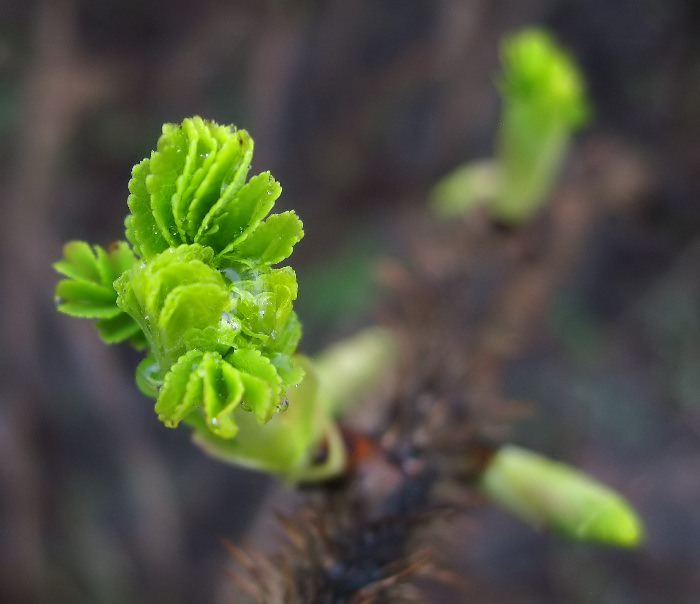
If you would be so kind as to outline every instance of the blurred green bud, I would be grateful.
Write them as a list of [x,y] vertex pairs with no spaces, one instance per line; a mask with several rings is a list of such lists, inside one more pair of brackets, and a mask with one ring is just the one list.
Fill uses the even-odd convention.
[[494,217],[506,223],[517,224],[530,219],[548,199],[560,173],[573,133],[585,125],[590,115],[583,77],[572,58],[558,46],[549,34],[539,29],[527,29],[506,38],[501,46],[502,72],[499,82],[503,103],[500,127],[498,154],[502,167],[501,193],[491,207]]
[[534,526],[548,528],[575,540],[629,548],[638,546],[643,541],[643,526],[635,511],[622,496],[577,469],[516,446],[509,445],[502,448],[494,455],[482,475],[480,485],[484,493],[500,506]]
[[529,28],[506,37],[501,46],[502,71],[497,81],[502,100],[497,146],[495,158],[470,162],[451,171],[438,182],[430,193],[430,204],[437,215],[448,216],[464,213],[479,205],[486,207],[494,219],[510,225],[519,225],[531,219],[548,199],[555,185],[574,133],[588,122],[591,112],[586,95],[584,78],[573,60],[544,30]]
[[586,98],[583,77],[571,56],[560,47],[546,31],[530,27],[504,39],[501,48],[503,70],[498,84],[506,104],[527,106],[532,115],[542,121],[553,120],[565,122],[572,129],[576,129],[584,125],[591,113]]

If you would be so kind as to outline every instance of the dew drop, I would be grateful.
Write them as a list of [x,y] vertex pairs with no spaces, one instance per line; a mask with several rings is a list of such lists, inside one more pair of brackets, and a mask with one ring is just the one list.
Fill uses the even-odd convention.
[[223,328],[227,327],[234,331],[239,331],[241,326],[239,322],[232,317],[230,313],[224,311],[221,316],[220,323]]
[[227,268],[223,270],[224,275],[232,282],[236,282],[241,280],[241,277],[239,273],[235,270],[231,268]]
[[143,372],[143,376],[151,380],[157,372],[158,373],[160,369],[159,364],[154,361],[144,367]]

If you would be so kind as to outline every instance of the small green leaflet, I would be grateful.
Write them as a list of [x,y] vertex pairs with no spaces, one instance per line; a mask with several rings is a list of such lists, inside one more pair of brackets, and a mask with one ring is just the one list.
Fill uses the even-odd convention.
[[136,322],[116,305],[117,295],[112,282],[137,261],[126,242],[117,242],[107,250],[99,246],[92,246],[80,241],[72,241],[63,246],[64,258],[54,264],[55,270],[67,278],[59,282],[56,289],[56,295],[60,311],[75,317],[97,319],[97,327],[101,337],[107,344],[128,341],[141,348],[145,343],[141,330]]

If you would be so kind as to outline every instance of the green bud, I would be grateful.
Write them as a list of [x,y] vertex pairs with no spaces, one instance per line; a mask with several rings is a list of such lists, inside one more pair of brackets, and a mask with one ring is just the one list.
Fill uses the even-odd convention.
[[643,539],[643,526],[638,516],[628,502],[619,494],[579,470],[519,447],[510,445],[502,448],[493,456],[481,478],[480,485],[484,493],[500,506],[534,526],[551,529],[572,539],[630,548],[638,546]]

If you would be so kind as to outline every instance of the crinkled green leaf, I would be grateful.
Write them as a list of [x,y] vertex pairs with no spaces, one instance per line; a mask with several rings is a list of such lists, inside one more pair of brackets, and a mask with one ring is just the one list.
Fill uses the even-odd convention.
[[147,262],[134,268],[115,283],[119,295],[117,301],[120,307],[142,326],[150,341],[152,351],[165,371],[183,353],[194,346],[204,349],[217,348],[215,339],[222,313],[229,309],[231,301],[226,280],[219,272],[208,264],[213,256],[212,250],[196,245],[182,246],[170,248]]
[[98,283],[102,283],[95,256],[95,252],[86,242],[80,241],[71,241],[64,246],[63,251],[65,259],[54,263],[54,269],[61,274],[73,279],[79,279]]
[[197,259],[183,262],[174,262],[150,271],[145,275],[149,280],[149,288],[145,297],[146,310],[154,316],[159,314],[165,303],[166,299],[175,288],[196,284],[210,284],[218,287],[223,290],[225,289],[224,281],[219,274],[205,263]]
[[213,336],[216,341],[223,346],[228,349],[239,346],[240,342],[241,325],[237,318],[228,311],[223,311]]
[[234,412],[240,403],[244,394],[244,385],[240,372],[225,361],[217,353],[205,353],[198,373],[202,375],[203,385],[203,404],[206,422],[210,430],[220,438],[229,439],[234,437],[238,431],[238,427],[234,418]]
[[234,416],[234,412],[240,403],[244,392],[244,387],[238,370],[225,361],[217,353],[192,350],[180,357],[167,373],[155,407],[160,420],[168,427],[175,427],[191,413],[200,410],[208,427],[217,437],[227,439],[233,438],[238,430]]
[[144,159],[138,164],[134,166],[128,188],[130,192],[127,202],[131,212],[125,221],[126,236],[133,246],[137,254],[143,258],[148,258],[165,250],[168,246],[168,242],[161,233],[154,216],[151,206],[151,196],[146,186],[146,180],[150,172],[150,159]]
[[179,237],[173,210],[173,198],[177,190],[179,177],[183,174],[187,158],[188,142],[184,130],[179,125],[171,124],[165,124],[155,152],[150,155],[150,171],[146,179],[146,188],[150,196],[150,206],[156,224],[162,236],[172,247],[183,242]]
[[96,267],[100,277],[99,281],[104,284],[109,284],[109,289],[113,289],[113,282],[116,276],[113,270],[109,255],[105,249],[97,245],[95,249]]
[[237,190],[227,189],[219,200],[211,209],[203,219],[194,240],[225,253],[260,223],[270,211],[281,192],[281,187],[268,171],[252,177],[244,186]]
[[273,330],[282,329],[288,320],[292,312],[293,301],[297,298],[298,286],[294,270],[290,266],[277,269],[273,269],[266,274],[266,279],[270,279],[268,286],[273,295],[269,301],[263,319],[268,321]]
[[295,312],[292,311],[282,327],[274,334],[269,343],[269,348],[270,352],[289,357],[295,352],[302,335],[302,325]]
[[[278,263],[290,255],[293,246],[304,235],[301,223],[292,211],[272,217],[259,228],[260,223],[271,210],[281,191],[279,184],[267,172],[254,176],[246,183],[253,152],[253,142],[246,131],[220,125],[196,117],[185,119],[181,125],[165,124],[155,152],[135,167],[129,186],[130,194],[128,202],[131,214],[126,220],[127,237],[142,258],[147,259],[163,251],[169,246],[198,243],[210,246],[218,255],[219,263],[241,263],[248,266]],[[242,247],[244,240],[256,233],[249,243]]]
[[217,271],[208,265],[208,261],[212,257],[211,250],[197,246],[180,246],[176,248],[169,248],[149,262],[139,266],[131,271],[130,278],[131,286],[136,294],[144,314],[153,319],[158,316],[168,294],[177,286],[196,283],[218,283],[223,286],[224,280]]
[[111,303],[101,304],[97,301],[83,299],[74,303],[62,302],[57,305],[58,310],[68,315],[78,318],[96,319],[103,318],[110,318],[119,314],[120,310]]
[[128,202],[131,214],[126,220],[127,238],[131,241],[139,255],[147,259],[171,246],[193,243],[205,216],[223,197],[232,198],[244,184],[252,160],[253,142],[247,132],[194,117],[184,120],[182,124],[165,124],[156,149],[150,156],[135,167],[129,185],[130,194]]
[[135,256],[126,242],[117,242],[111,245],[108,251],[99,246],[92,247],[82,241],[71,241],[64,246],[64,259],[54,263],[54,269],[61,274],[73,280],[98,284],[110,290],[116,277],[129,268],[136,262]]
[[136,261],[133,253],[125,242],[114,243],[107,251],[99,246],[91,247],[83,242],[75,241],[67,244],[64,248],[64,259],[54,264],[54,268],[60,273],[68,277],[57,284],[56,295],[59,301],[58,307],[60,311],[75,317],[99,319],[96,325],[104,342],[113,343],[130,340],[134,343],[139,339],[140,328],[133,320],[123,313],[116,303],[117,296],[113,282],[122,272],[129,269]]
[[147,337],[143,330],[139,330],[139,331],[136,335],[129,339],[130,344],[137,350],[143,350],[147,348],[149,344]]
[[212,347],[213,343],[208,342],[209,336],[201,334],[206,328],[217,324],[220,320],[222,313],[227,310],[230,305],[230,299],[227,289],[220,284],[208,283],[196,283],[176,287],[170,292],[164,302],[158,318],[158,328],[161,334],[160,340],[168,355],[177,355],[190,348],[197,347]]
[[216,131],[221,145],[211,165],[206,172],[197,188],[192,194],[192,199],[187,214],[187,231],[191,241],[199,241],[197,235],[202,229],[202,223],[205,217],[224,195],[233,196],[243,185],[249,170],[253,151],[253,141],[245,130],[223,132],[220,126]]
[[96,324],[102,340],[109,344],[119,343],[124,341],[133,339],[132,343],[138,348],[139,334],[143,333],[136,322],[127,314],[120,311],[117,315],[107,318],[99,319]]
[[206,140],[201,140],[205,148],[200,147],[199,129],[195,126],[195,120],[201,121],[201,117],[183,121],[179,130],[184,140],[183,150],[183,165],[175,180],[175,189],[170,201],[170,206],[177,231],[178,242],[186,241],[185,221],[183,217],[187,209],[187,200],[184,193],[188,186],[199,159],[211,153],[212,149],[206,147]]
[[189,414],[201,406],[201,385],[203,376],[197,373],[201,362],[204,357],[204,353],[198,350],[191,350],[181,356],[166,374],[155,407],[159,420],[169,427],[174,428]]
[[268,422],[282,401],[282,380],[273,364],[256,349],[239,349],[234,351],[226,357],[227,361],[240,370],[245,389],[244,399],[246,407],[250,409],[261,423]]
[[172,200],[172,208],[181,241],[192,241],[187,231],[187,215],[193,196],[199,185],[210,170],[212,164],[216,158],[219,144],[207,125],[201,118],[195,117],[183,121],[182,128],[188,143],[187,155],[183,172],[178,176],[176,190]]
[[258,274],[252,278],[233,282],[232,289],[234,296],[233,313],[241,327],[241,339],[248,343],[248,347],[259,347],[271,358],[277,354],[292,355],[301,336],[301,326],[293,310],[293,302],[297,294],[296,274],[289,266],[278,269],[269,269]]
[[253,297],[255,306],[247,311],[250,315],[248,319],[262,331],[271,331],[285,321],[291,311],[291,303],[296,299],[298,288],[295,272],[289,266],[277,269],[273,269],[257,274],[254,279],[240,281],[234,285],[234,291],[244,292]]
[[[302,358],[298,360],[307,374],[300,386],[289,391],[289,406],[287,411],[276,414],[268,423],[260,424],[253,415],[239,410],[236,416],[240,429],[236,438],[228,440],[218,438],[209,430],[201,419],[194,415],[187,419],[195,430],[194,441],[210,455],[222,461],[279,474],[289,481],[316,481],[336,476],[346,468],[346,454],[344,440],[326,412],[320,412],[318,383],[314,376],[313,364]],[[322,441],[327,454],[320,463],[315,455]]]
[[108,248],[108,252],[107,256],[112,273],[110,276],[110,283],[113,284],[114,280],[124,272],[132,267],[137,262],[134,253],[127,242],[123,241],[119,241],[111,244]]
[[117,298],[116,302],[119,308],[133,319],[140,327],[145,334],[149,341],[149,345],[151,345],[150,330],[150,317],[147,317],[143,311],[141,304],[132,285],[133,273],[143,269],[133,269],[124,273],[114,282],[114,286],[117,293]]
[[273,383],[245,372],[240,373],[241,380],[244,386],[244,400],[242,404],[243,408],[247,411],[251,411],[259,423],[266,423],[280,408],[281,400],[272,385]]
[[194,417],[190,422],[195,429],[195,442],[211,455],[229,463],[233,463],[261,470],[279,473],[292,480],[309,464],[319,442],[323,437],[328,425],[328,415],[318,412],[317,396],[318,386],[310,361],[301,359],[306,375],[298,388],[292,388],[289,394],[289,405],[286,411],[274,415],[269,422],[261,424],[253,414],[245,412],[239,407],[236,417],[240,430],[236,438],[228,440],[217,438],[200,418]]
[[304,235],[302,223],[294,211],[290,211],[272,215],[262,222],[241,242],[233,246],[226,255],[243,262],[247,261],[255,265],[260,264],[275,265],[290,256],[294,246]]
[[59,282],[56,288],[56,294],[62,299],[71,300],[74,305],[81,305],[86,309],[95,307],[101,310],[112,307],[111,314],[106,315],[101,313],[95,316],[113,316],[119,312],[119,309],[113,305],[114,299],[114,290],[107,286],[92,282],[79,280],[64,280]]
[[271,356],[270,360],[275,367],[279,376],[283,384],[283,389],[288,389],[294,386],[298,386],[302,381],[305,375],[304,369],[296,361],[296,356],[292,356],[288,354],[277,353]]

